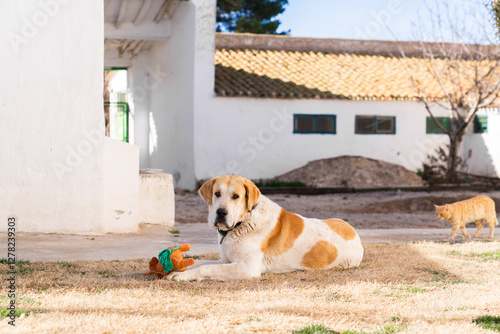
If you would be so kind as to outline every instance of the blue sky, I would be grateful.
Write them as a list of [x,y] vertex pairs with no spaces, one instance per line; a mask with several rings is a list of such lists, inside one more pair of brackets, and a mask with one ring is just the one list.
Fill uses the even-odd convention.
[[[394,40],[394,34],[398,40],[435,39],[448,40],[452,39],[446,31],[436,37],[427,36],[421,39],[415,33],[414,25],[423,26],[419,23],[419,18],[423,25],[430,26],[431,19],[428,8],[432,8],[435,13],[439,5],[443,14],[447,12],[443,4],[448,3],[450,17],[453,22],[460,25],[466,21],[467,30],[478,32],[477,25],[479,21],[490,29],[488,33],[494,35],[493,30],[488,22],[487,13],[483,4],[485,0],[411,0],[308,0],[289,0],[289,4],[284,13],[278,17],[282,23],[278,31],[291,29],[291,36],[302,37],[373,39],[384,40]],[[479,19],[474,19],[469,14],[474,12]]]

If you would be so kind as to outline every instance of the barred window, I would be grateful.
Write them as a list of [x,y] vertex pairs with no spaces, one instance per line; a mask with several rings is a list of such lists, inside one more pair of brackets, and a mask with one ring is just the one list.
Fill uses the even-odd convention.
[[355,134],[395,134],[395,117],[391,116],[373,116],[356,116],[355,121]]
[[294,133],[307,134],[336,134],[336,115],[306,115],[294,114]]

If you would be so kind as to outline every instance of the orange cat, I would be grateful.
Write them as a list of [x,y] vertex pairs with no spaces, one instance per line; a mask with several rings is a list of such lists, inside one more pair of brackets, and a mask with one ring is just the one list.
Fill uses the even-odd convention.
[[436,209],[436,217],[441,220],[445,219],[451,222],[452,228],[450,239],[454,239],[459,228],[460,228],[466,238],[470,239],[471,237],[467,232],[465,224],[474,220],[478,228],[473,237],[477,237],[483,228],[483,218],[490,229],[490,233],[489,238],[493,238],[495,225],[498,225],[495,209],[495,204],[493,200],[487,196],[481,195],[473,198],[451,204],[447,204],[443,206],[439,206],[435,205]]

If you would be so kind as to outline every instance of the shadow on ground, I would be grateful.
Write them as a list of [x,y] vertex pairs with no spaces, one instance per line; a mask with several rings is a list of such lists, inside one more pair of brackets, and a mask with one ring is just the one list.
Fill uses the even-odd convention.
[[[373,282],[387,284],[407,284],[422,283],[439,280],[446,282],[462,282],[463,280],[459,273],[449,272],[442,264],[431,259],[422,253],[419,244],[405,243],[403,244],[365,244],[365,255],[360,267],[347,270],[324,270],[300,271],[282,274],[265,274],[258,278],[228,282],[207,281],[195,282],[173,282],[165,280],[154,281],[152,276],[143,276],[148,268],[148,259],[103,261],[47,262],[35,262],[19,265],[19,275],[18,282],[19,288],[42,290],[62,288],[84,288],[90,291],[96,291],[104,289],[116,289],[149,286],[169,290],[188,291],[194,289],[230,291],[249,290],[261,290],[274,289],[279,286],[299,287],[303,288],[328,286],[333,284],[342,285],[354,282]],[[203,259],[218,259],[218,254],[211,253],[202,256]],[[7,272],[6,264],[0,264],[0,272]]]

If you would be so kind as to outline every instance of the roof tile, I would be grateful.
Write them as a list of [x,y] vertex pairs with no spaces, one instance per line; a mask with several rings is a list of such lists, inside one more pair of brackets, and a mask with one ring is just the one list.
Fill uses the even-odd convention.
[[[442,89],[429,70],[430,65],[444,68],[449,64],[444,59],[435,59],[434,65],[430,64],[429,60],[417,57],[409,57],[404,60],[400,58],[382,55],[304,51],[217,48],[215,54],[215,92],[217,96],[245,96],[275,98],[310,98],[333,99],[343,98],[361,100],[416,100],[417,96],[415,89],[409,77],[409,67],[414,74],[416,82],[426,93],[426,97],[430,100],[443,99]],[[455,66],[463,66],[466,70],[461,73],[471,73],[470,61],[462,60],[454,63]],[[459,78],[465,87],[470,87],[472,76]],[[451,83],[443,84],[449,87]]]

